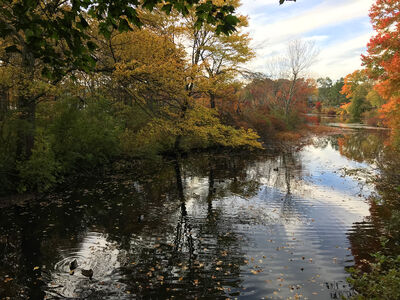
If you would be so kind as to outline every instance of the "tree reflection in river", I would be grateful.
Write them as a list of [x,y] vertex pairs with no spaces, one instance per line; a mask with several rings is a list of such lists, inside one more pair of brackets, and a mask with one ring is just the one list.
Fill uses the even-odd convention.
[[[64,296],[69,297],[101,297],[106,295],[121,298],[134,294],[163,297],[176,296],[201,296],[205,294],[219,296],[238,293],[240,285],[240,268],[244,261],[241,244],[246,238],[234,232],[229,217],[224,216],[220,208],[213,206],[213,200],[233,193],[244,198],[253,196],[258,190],[259,184],[254,177],[247,177],[248,166],[254,163],[252,159],[244,160],[237,157],[199,155],[194,159],[187,159],[170,164],[163,164],[152,172],[148,172],[140,176],[123,174],[92,182],[86,182],[79,188],[49,197],[50,204],[46,201],[26,207],[16,207],[3,213],[1,220],[1,275],[13,278],[13,290],[0,290],[2,295],[25,295],[35,298]],[[72,276],[68,274],[68,263],[76,258],[81,266],[94,269],[95,275],[92,282],[77,273]],[[187,208],[192,205],[194,200],[207,201],[206,217],[199,216],[202,212]],[[203,181],[208,180],[208,191],[196,190],[192,180]]]
[[349,134],[347,134],[342,137],[338,138],[339,151],[342,155],[359,162],[363,162],[374,163],[381,153],[384,147],[385,142],[388,140],[389,136],[387,132],[383,130],[372,131],[368,133],[364,130],[360,130]]
[[373,162],[376,166],[379,172],[372,179],[375,185],[376,193],[372,194],[368,199],[370,206],[370,215],[364,218],[362,222],[355,223],[352,229],[349,233],[349,239],[351,244],[356,266],[364,270],[369,270],[369,262],[373,261],[371,254],[381,251],[381,253],[394,256],[400,254],[400,175],[400,152],[390,146],[385,146],[387,139],[387,134],[380,134],[368,135],[356,134],[352,136],[346,136],[339,140],[341,153],[355,160]]
[[[360,192],[357,180],[342,177],[337,171],[343,166],[364,166],[340,156],[338,150],[337,135],[315,139],[313,144],[302,148],[287,146],[286,151],[273,154],[229,153],[212,153],[196,154],[174,160],[152,163],[134,163],[132,168],[115,166],[110,174],[97,180],[87,179],[64,191],[55,193],[39,203],[12,207],[0,211],[0,278],[14,278],[0,285],[0,296],[40,298],[45,295],[50,298],[68,297],[109,298],[186,298],[203,297],[220,298],[241,296],[250,298],[295,296],[296,290],[309,298],[322,299],[350,293],[349,287],[339,283],[345,279],[344,264],[351,264],[348,241],[345,235],[351,224],[360,220],[368,213],[368,208],[359,196]],[[365,226],[358,222],[349,234],[357,264],[363,257],[363,242],[378,243],[377,237],[388,232],[394,236],[395,232],[381,225],[386,205],[377,203],[376,216],[371,207],[371,217],[364,219]],[[81,275],[79,268],[92,268],[94,272],[92,281]],[[69,263],[76,258],[80,266],[74,275],[69,275]],[[362,135],[345,139],[346,143],[367,144],[358,142]],[[378,151],[362,150],[366,159]],[[393,167],[383,155],[378,155],[388,168]],[[357,153],[343,150],[343,154],[350,158]],[[348,144],[342,144],[342,149],[352,149]]]

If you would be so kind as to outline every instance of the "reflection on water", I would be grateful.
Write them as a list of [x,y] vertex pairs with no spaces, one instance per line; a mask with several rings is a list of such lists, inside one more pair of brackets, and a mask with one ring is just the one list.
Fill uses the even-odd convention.
[[[99,180],[88,180],[63,192],[52,195],[37,204],[24,207],[14,206],[0,212],[0,297],[54,299],[62,297],[99,299],[164,298],[227,298],[280,298],[336,299],[353,293],[345,281],[346,275],[345,268],[358,263],[360,248],[365,247],[365,236],[377,235],[379,214],[371,219],[371,207],[365,199],[375,193],[375,187],[369,184],[365,175],[376,167],[375,158],[381,156],[382,136],[365,132],[342,136],[315,138],[312,144],[300,149],[274,155],[199,154],[156,165],[142,163],[127,171],[116,172]],[[344,176],[343,168],[367,170],[354,176]],[[92,280],[80,274],[82,269],[92,269],[94,274]],[[79,266],[71,276],[69,264],[76,258]]]

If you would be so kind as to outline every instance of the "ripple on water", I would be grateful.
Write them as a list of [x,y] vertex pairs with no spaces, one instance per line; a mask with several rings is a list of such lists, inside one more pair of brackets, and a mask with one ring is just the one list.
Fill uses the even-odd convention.
[[[37,232],[47,232],[41,237],[44,247],[54,247],[55,257],[46,260],[38,254],[34,266],[52,265],[51,271],[45,278],[47,298],[70,298],[117,299],[141,297],[146,298],[213,298],[238,297],[246,299],[273,298],[306,297],[310,299],[329,299],[349,295],[352,291],[345,281],[347,274],[344,269],[363,258],[363,249],[376,232],[376,225],[369,221],[370,205],[362,198],[374,191],[372,187],[351,177],[342,177],[338,170],[345,166],[359,168],[368,166],[345,158],[331,142],[319,146],[311,145],[298,152],[254,159],[230,157],[206,161],[202,156],[186,162],[183,158],[182,175],[183,194],[177,188],[174,165],[165,163],[166,172],[151,178],[122,178],[122,188],[116,178],[101,181],[90,191],[71,196],[75,201],[65,201],[63,208],[41,207],[33,214],[19,214],[38,227]],[[69,265],[75,258],[79,264],[73,275],[69,274]],[[1,228],[15,228],[18,235],[19,223],[5,222]],[[82,269],[93,269],[92,280],[80,274]],[[40,215],[47,223],[51,216],[54,226],[39,225]],[[86,228],[84,232],[75,233],[80,228]],[[66,217],[68,222],[57,221]]]
[[[79,248],[67,249],[60,249],[59,254],[62,258],[54,265],[54,269],[49,278],[46,290],[48,298],[63,296],[64,297],[78,297],[82,298],[95,295],[120,296],[124,297],[127,295],[123,293],[124,288],[124,284],[118,282],[120,277],[119,270],[126,255],[123,251],[118,249],[118,244],[107,241],[107,236],[101,233],[91,231],[87,232],[81,243]],[[92,280],[82,275],[81,270],[86,270],[90,269],[94,271]],[[70,263],[76,259],[78,266],[71,276],[70,272]]]

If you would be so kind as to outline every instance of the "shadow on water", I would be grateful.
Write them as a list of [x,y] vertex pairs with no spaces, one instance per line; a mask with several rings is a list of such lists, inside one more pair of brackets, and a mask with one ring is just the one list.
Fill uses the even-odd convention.
[[[345,282],[346,274],[344,268],[359,263],[365,243],[372,245],[380,233],[380,221],[383,213],[364,200],[375,193],[375,188],[361,175],[348,176],[341,171],[345,168],[372,170],[378,166],[377,159],[385,160],[379,148],[379,134],[355,134],[317,138],[303,149],[289,148],[284,152],[273,155],[219,153],[199,154],[157,164],[141,163],[132,168],[115,168],[112,173],[99,180],[88,179],[69,190],[50,195],[40,203],[11,207],[0,211],[0,297],[23,298],[87,298],[91,299],[158,298],[224,298],[228,297],[255,298],[306,297],[310,299],[336,299],[353,293]],[[93,279],[81,275],[82,269],[93,269]],[[70,274],[70,264],[75,258],[79,264],[73,275]]]

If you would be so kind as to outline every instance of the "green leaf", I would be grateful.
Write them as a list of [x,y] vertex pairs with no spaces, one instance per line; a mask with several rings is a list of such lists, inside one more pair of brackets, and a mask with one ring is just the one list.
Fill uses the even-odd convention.
[[97,46],[94,42],[90,41],[87,42],[87,46],[89,50],[90,51],[94,51],[97,47]]
[[119,25],[118,28],[119,32],[124,32],[130,30],[130,28],[129,24],[126,19],[120,19]]
[[164,11],[168,16],[171,12],[172,8],[172,4],[166,4],[162,7],[162,11]]

